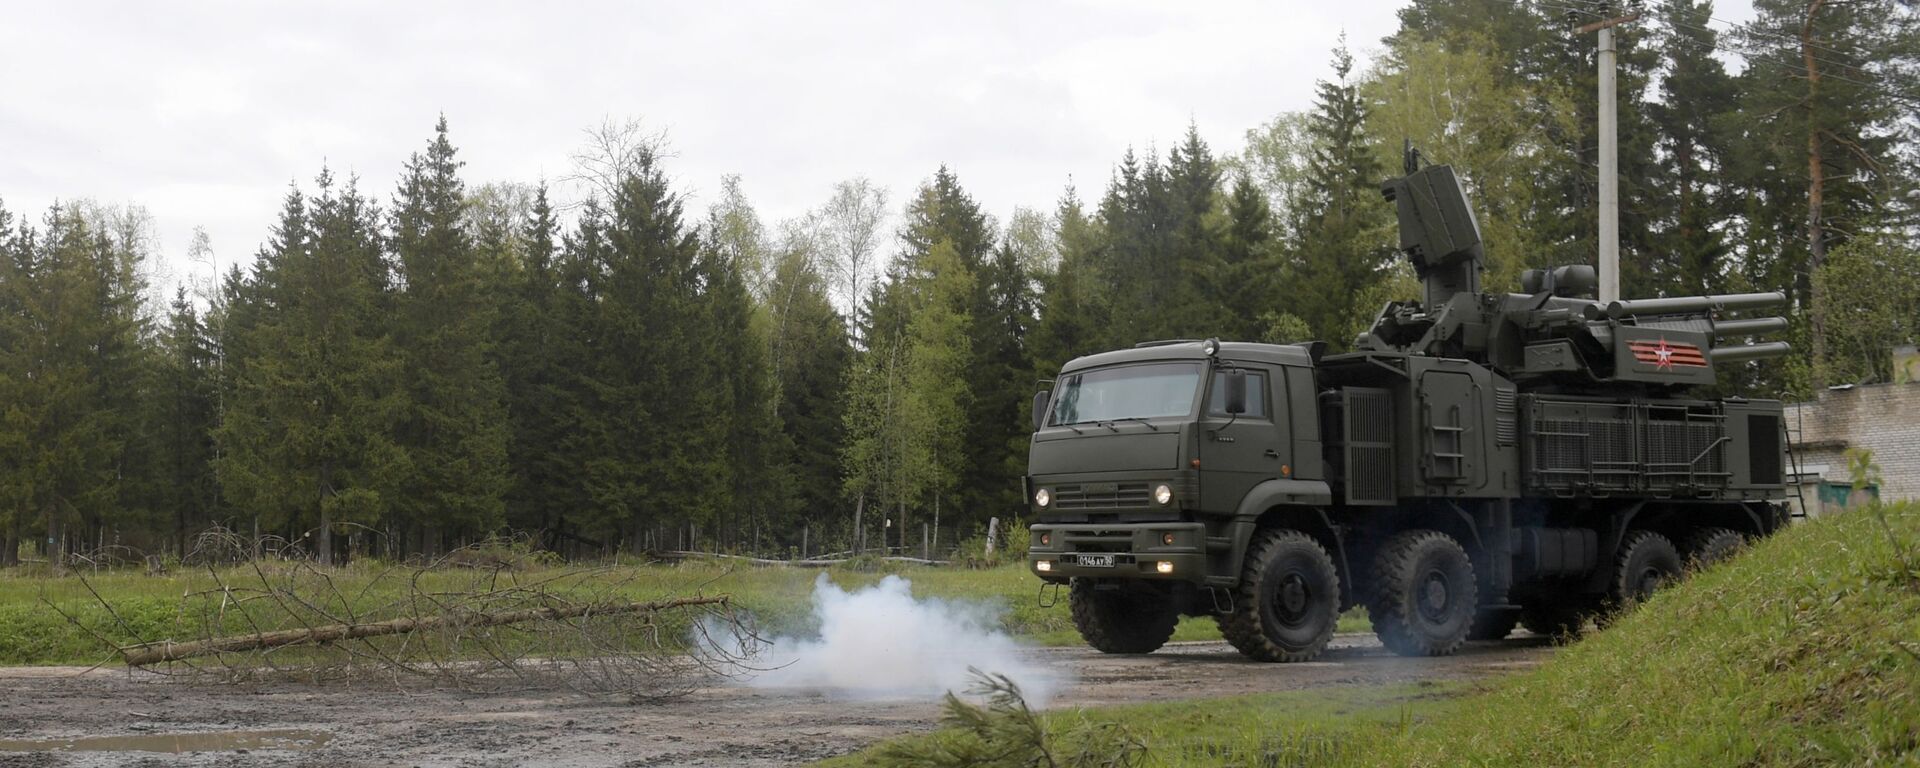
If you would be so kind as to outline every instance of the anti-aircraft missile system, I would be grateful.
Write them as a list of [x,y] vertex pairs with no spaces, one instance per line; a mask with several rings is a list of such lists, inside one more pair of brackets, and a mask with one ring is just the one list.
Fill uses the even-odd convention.
[[1398,207],[1402,249],[1426,287],[1423,302],[1393,302],[1381,311],[1371,331],[1358,338],[1355,348],[1468,359],[1498,370],[1525,389],[1621,394],[1631,390],[1660,391],[1715,382],[1715,366],[1784,355],[1791,351],[1785,342],[1750,342],[1751,337],[1782,331],[1788,324],[1780,317],[1734,318],[1733,314],[1784,307],[1788,298],[1779,292],[1621,300],[1602,303],[1585,297],[1597,287],[1592,266],[1580,265],[1528,271],[1521,278],[1522,293],[1481,293],[1479,283],[1484,257],[1477,227],[1460,183],[1449,166],[1410,167],[1408,175],[1386,183],[1382,193]]
[[1323,342],[1294,345],[1201,341],[1153,342],[1073,359],[1035,400],[1027,488],[1032,519],[1029,564],[1046,585],[1068,585],[1074,622],[1091,646],[1113,653],[1149,653],[1168,639],[1181,614],[1216,616],[1225,637],[1248,657],[1266,661],[1309,660],[1325,647],[1342,610],[1363,603],[1384,646],[1407,655],[1450,654],[1466,641],[1504,638],[1518,623],[1541,635],[1578,633],[1590,615],[1627,606],[1683,572],[1683,562],[1709,563],[1783,524],[1787,460],[1780,402],[1695,395],[1721,368],[1789,352],[1785,343],[1757,339],[1785,328],[1785,320],[1764,314],[1786,302],[1778,292],[1597,302],[1593,268],[1580,265],[1526,272],[1516,293],[1482,291],[1483,243],[1462,185],[1449,166],[1420,167],[1410,151],[1407,173],[1382,187],[1399,214],[1400,246],[1425,287],[1419,300],[1388,303],[1346,354],[1326,354]]

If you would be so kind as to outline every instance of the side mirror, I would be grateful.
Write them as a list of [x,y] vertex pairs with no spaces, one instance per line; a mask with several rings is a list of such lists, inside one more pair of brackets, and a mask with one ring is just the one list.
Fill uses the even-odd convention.
[[1031,414],[1032,424],[1032,431],[1037,431],[1043,426],[1050,397],[1050,391],[1043,390],[1036,393],[1033,398]]
[[1221,371],[1225,377],[1225,412],[1231,415],[1237,415],[1247,412],[1247,378],[1243,370],[1235,368]]

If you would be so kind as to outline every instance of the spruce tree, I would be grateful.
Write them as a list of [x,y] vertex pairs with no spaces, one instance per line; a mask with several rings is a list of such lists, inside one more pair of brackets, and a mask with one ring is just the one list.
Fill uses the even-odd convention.
[[1299,248],[1280,304],[1305,321],[1314,336],[1344,350],[1366,323],[1372,307],[1359,306],[1356,301],[1380,281],[1382,270],[1391,254],[1389,223],[1377,189],[1384,176],[1367,134],[1368,108],[1351,76],[1353,61],[1343,43],[1333,51],[1334,80],[1320,81],[1308,128],[1314,146],[1307,165],[1305,208],[1300,214]]
[[1221,199],[1222,170],[1207,144],[1200,138],[1196,125],[1189,124],[1183,143],[1170,152],[1167,163],[1168,223],[1171,233],[1170,251],[1157,255],[1172,262],[1170,268],[1175,281],[1171,288],[1170,304],[1162,308],[1160,324],[1153,335],[1162,338],[1195,338],[1219,335],[1222,325],[1229,321],[1217,300],[1218,281],[1223,266],[1221,250],[1221,220],[1217,212]]
[[1651,253],[1653,286],[1670,295],[1725,294],[1725,272],[1731,251],[1722,231],[1729,216],[1725,167],[1730,160],[1726,124],[1734,115],[1737,96],[1732,78],[1714,52],[1719,45],[1719,35],[1711,28],[1712,2],[1679,0],[1667,3],[1660,12],[1665,25],[1659,48],[1664,61],[1659,100],[1648,106],[1662,155],[1657,184],[1666,213],[1660,220],[1659,246]]
[[708,364],[704,379],[714,386],[713,426],[721,428],[721,464],[716,479],[727,491],[717,513],[716,534],[725,545],[759,551],[776,524],[785,525],[792,502],[793,475],[786,460],[792,455],[777,417],[776,379],[771,366],[767,317],[757,312],[744,277],[752,262],[740,254],[708,249],[697,264],[704,289],[702,297],[709,319],[700,326],[706,343],[702,358]]
[[351,181],[336,190],[331,172],[322,170],[311,199],[294,188],[287,197],[271,243],[261,252],[253,275],[230,289],[225,323],[228,387],[221,422],[215,431],[217,479],[229,500],[253,515],[255,527],[281,532],[310,547],[323,564],[334,561],[336,528],[354,523],[358,532],[392,519],[388,512],[402,482],[411,477],[407,452],[394,442],[393,427],[409,414],[402,364],[388,329],[392,298],[389,266],[379,247],[379,213]]
[[508,432],[502,380],[491,356],[494,306],[486,300],[479,256],[461,220],[465,196],[455,149],[448,140],[446,119],[442,116],[425,154],[415,154],[408,162],[396,196],[389,235],[401,286],[395,300],[394,342],[404,361],[403,375],[409,402],[406,416],[397,425],[396,440],[408,456],[399,496],[392,500],[394,514],[418,536],[427,552],[438,552],[445,534],[486,535],[504,523],[503,498],[508,481],[505,463]]
[[155,392],[156,436],[161,458],[159,481],[153,489],[159,507],[167,513],[174,553],[186,555],[190,533],[212,521],[218,492],[213,473],[213,431],[215,423],[215,354],[210,336],[184,286],[177,288],[160,342],[159,385]]
[[28,314],[32,272],[31,244],[24,224],[17,230],[13,215],[0,199],[0,403],[7,404],[0,407],[0,568],[18,564],[20,547],[32,514],[33,488],[28,472],[32,427],[28,410],[23,407],[31,390],[30,361],[28,347],[31,319]]
[[1216,334],[1223,338],[1259,341],[1267,323],[1264,319],[1280,310],[1276,295],[1282,266],[1274,233],[1274,226],[1266,195],[1258,189],[1246,173],[1236,176],[1226,202],[1226,226],[1220,236],[1218,264],[1210,281],[1208,295],[1220,308],[1220,325]]
[[573,468],[578,457],[567,452],[568,435],[578,418],[578,389],[574,384],[586,360],[580,344],[585,331],[578,323],[584,319],[569,301],[570,289],[562,272],[566,266],[557,248],[558,223],[544,184],[537,187],[523,221],[503,223],[517,232],[497,232],[488,237],[493,249],[505,251],[495,261],[496,331],[492,354],[502,378],[508,423],[507,464],[512,479],[506,493],[507,524],[518,530],[538,534],[543,547],[562,548],[568,511],[582,507],[586,501]]
[[844,321],[832,304],[828,283],[804,249],[789,247],[777,262],[767,293],[770,362],[776,383],[778,421],[789,456],[783,463],[790,467],[795,507],[802,523],[809,526],[811,544],[840,523],[842,475],[840,459],[845,448],[845,405],[842,390],[847,386],[852,350]]
[[1127,309],[1111,315],[1112,338],[1129,342],[1169,337],[1172,324],[1170,316],[1183,291],[1182,276],[1174,249],[1175,224],[1167,175],[1152,152],[1143,161],[1130,149],[1116,168],[1098,212],[1107,248],[1100,251],[1099,271],[1109,276],[1112,307]]
[[1043,376],[1056,372],[1069,359],[1121,343],[1110,330],[1104,301],[1110,278],[1100,268],[1104,238],[1099,226],[1084,210],[1073,188],[1069,187],[1062,197],[1053,219],[1057,234],[1055,241],[1056,252],[1051,272],[1040,277],[1041,288],[1035,299],[1038,318],[1030,348],[1036,371]]
[[574,299],[587,337],[576,438],[570,451],[584,459],[579,471],[589,499],[586,524],[592,536],[640,546],[647,531],[691,531],[710,523],[731,492],[713,480],[724,475],[725,421],[714,417],[720,387],[705,356],[710,345],[704,325],[712,318],[703,302],[697,235],[683,224],[683,202],[671,189],[656,155],[647,151],[622,170],[612,201],[586,206],[568,249],[573,271],[567,281],[580,280],[583,292]]

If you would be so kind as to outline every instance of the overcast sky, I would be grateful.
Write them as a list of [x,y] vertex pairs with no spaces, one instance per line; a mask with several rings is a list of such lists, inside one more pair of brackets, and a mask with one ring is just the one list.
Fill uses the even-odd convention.
[[1097,196],[1125,148],[1173,145],[1191,121],[1221,155],[1238,151],[1244,132],[1282,111],[1305,109],[1342,30],[1363,63],[1396,24],[1397,0],[1222,2],[982,2],[944,9],[918,2],[279,3],[236,1],[105,4],[48,1],[14,6],[0,30],[0,197],[11,211],[37,220],[52,201],[79,198],[143,205],[155,215],[163,253],[180,261],[196,225],[207,227],[222,264],[248,259],[265,238],[289,181],[307,184],[325,163],[388,202],[403,161],[429,139],[437,115],[446,113],[469,183],[564,176],[586,129],[608,119],[637,118],[666,134],[675,156],[668,168],[698,214],[710,203],[723,174],[742,174],[747,193],[769,224],[820,204],[835,181],[862,174],[889,188],[896,203],[945,162],[987,210],[1003,218],[1017,206],[1051,208],[1071,177],[1086,197]]

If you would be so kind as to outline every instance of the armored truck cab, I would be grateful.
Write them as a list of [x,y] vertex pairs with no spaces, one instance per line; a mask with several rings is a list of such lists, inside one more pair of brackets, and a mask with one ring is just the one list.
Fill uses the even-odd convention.
[[1407,655],[1450,654],[1468,639],[1504,638],[1518,623],[1544,635],[1576,633],[1590,616],[1640,599],[1692,563],[1709,562],[1782,525],[1787,446],[1778,401],[1692,398],[1690,388],[1713,381],[1713,365],[1785,353],[1785,344],[1740,341],[1785,325],[1774,318],[1732,319],[1730,313],[1779,305],[1779,293],[1601,303],[1578,297],[1593,282],[1590,267],[1529,272],[1520,294],[1479,293],[1479,239],[1458,183],[1446,165],[1417,169],[1410,158],[1409,173],[1384,189],[1399,205],[1403,248],[1428,286],[1423,301],[1388,304],[1349,354],[1323,355],[1324,344],[1284,345],[1206,341],[1154,342],[1073,359],[1036,399],[1026,487],[1032,518],[1029,566],[1045,582],[1068,585],[1074,622],[1091,646],[1113,653],[1148,653],[1167,641],[1180,615],[1215,615],[1227,640],[1251,658],[1269,661],[1309,660],[1325,648],[1341,610],[1364,603],[1385,646]]

